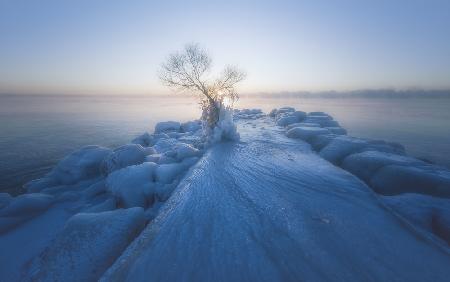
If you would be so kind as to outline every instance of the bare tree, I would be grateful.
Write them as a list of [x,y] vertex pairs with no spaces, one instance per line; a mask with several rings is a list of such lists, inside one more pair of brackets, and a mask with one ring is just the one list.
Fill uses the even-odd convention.
[[190,44],[185,46],[184,50],[170,55],[165,63],[162,64],[159,76],[163,83],[169,87],[183,91],[189,91],[199,94],[202,111],[202,118],[210,128],[214,128],[219,119],[220,110],[224,107],[232,107],[233,103],[238,99],[238,95],[235,90],[235,85],[245,78],[245,73],[235,67],[227,66],[219,77],[215,79],[210,78],[211,63],[212,61],[206,51],[200,48],[198,44]]

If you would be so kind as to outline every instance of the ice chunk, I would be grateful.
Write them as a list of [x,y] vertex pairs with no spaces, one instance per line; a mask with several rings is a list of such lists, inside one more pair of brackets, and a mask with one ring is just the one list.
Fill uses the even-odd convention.
[[275,117],[277,113],[277,109],[272,109],[270,113],[269,114],[270,117]]
[[142,135],[137,137],[130,142],[133,144],[138,144],[144,147],[147,147],[152,145],[153,143],[153,138],[150,134],[146,132],[147,133],[142,134]]
[[295,110],[295,108],[291,107],[283,107],[277,110],[277,114],[282,113],[290,112],[294,112]]
[[308,116],[322,116],[331,117],[330,115],[324,112],[320,112],[316,111],[317,112],[310,112],[309,111]]
[[61,233],[57,236],[52,245],[48,246],[33,262],[29,273],[30,279],[25,280],[40,281],[96,281],[125,249],[130,242],[138,235],[143,228],[145,223],[144,212],[142,208],[132,208],[98,213],[81,213],[76,215],[69,219]]
[[99,181],[92,184],[85,190],[84,191],[86,198],[90,198],[94,197],[99,194],[104,193],[106,190],[105,180],[103,179]]
[[444,240],[450,245],[450,199],[439,198],[417,194],[401,194],[403,195],[391,196],[381,196],[382,201],[403,217],[411,222],[412,224],[430,232]]
[[339,123],[336,121],[331,118],[333,117],[327,116],[309,116],[302,122],[313,123],[317,123],[319,124],[323,127],[339,127]]
[[342,163],[342,168],[343,168],[367,182],[368,182],[375,172],[381,168],[387,165],[400,165],[404,166],[419,165],[424,165],[425,163],[417,159],[405,156],[390,153],[374,151],[365,151],[365,152],[353,154],[346,157]]
[[187,144],[182,143],[178,144],[175,150],[176,150],[176,157],[178,160],[182,160],[186,158],[197,156],[200,154],[199,150],[188,144]]
[[389,165],[380,169],[370,180],[370,186],[378,193],[385,195],[394,195],[404,193],[418,193],[431,195],[441,197],[450,197],[450,171],[439,168],[435,166],[419,166],[417,167],[411,166]]
[[159,183],[167,184],[172,183],[175,179],[179,175],[186,170],[186,166],[182,164],[178,163],[172,163],[170,164],[162,164],[157,167],[155,173],[156,181],[161,182]]
[[168,151],[173,149],[178,142],[179,141],[173,138],[169,138],[171,139],[159,139],[153,147],[158,153],[164,153]]
[[206,135],[208,136],[207,145],[211,145],[223,141],[239,141],[240,137],[233,119],[233,112],[231,108],[221,107],[219,114],[219,119],[215,127]]
[[300,120],[295,116],[281,116],[277,121],[277,125],[282,126],[286,126],[294,123],[298,123]]
[[178,161],[173,157],[169,155],[171,154],[165,154],[170,152],[172,151],[170,151],[163,154],[162,154],[157,163],[160,164],[165,164],[174,163]]
[[327,129],[332,133],[338,135],[346,135],[347,133],[347,132],[344,128],[340,127],[324,127]]
[[320,127],[320,124],[314,123],[309,123],[301,122],[299,123],[295,123],[291,124],[286,127],[287,129],[288,130],[295,127]]
[[85,213],[95,213],[113,210],[116,209],[116,200],[113,198],[109,198],[104,201],[96,205],[94,205],[82,211]]
[[40,214],[48,209],[52,205],[54,201],[54,197],[49,195],[38,193],[34,193],[30,194],[23,194],[11,199],[9,204],[7,206],[0,210],[0,234],[8,231],[20,224]]
[[167,121],[165,122],[160,122],[156,124],[155,129],[155,133],[160,133],[168,131],[180,131],[181,125],[179,122],[171,121]]
[[13,199],[10,194],[6,193],[0,193],[0,210],[9,205],[9,204],[12,200]]
[[309,141],[313,136],[328,134],[330,133],[330,131],[324,128],[316,127],[296,127],[287,131],[286,136],[290,138],[294,138],[301,139],[305,141]]
[[146,162],[142,164],[131,166],[115,171],[108,176],[106,182],[107,189],[114,195],[119,205],[125,207],[146,207],[150,198],[153,195],[155,186],[154,181],[154,173],[157,166],[156,163]]
[[108,174],[116,170],[132,165],[140,164],[144,161],[147,154],[145,148],[138,144],[127,144],[116,149],[107,156],[106,157],[102,164],[102,170],[104,174]]
[[201,129],[202,128],[201,121],[197,120],[195,121],[189,121],[181,124],[181,131],[184,132],[193,132]]
[[150,155],[155,154],[157,153],[155,149],[152,147],[146,147],[145,149],[144,147],[145,153],[146,155]]
[[16,197],[11,200],[10,204],[1,210],[0,211],[0,216],[33,216],[47,209],[53,202],[54,197],[49,195],[38,193],[33,193],[29,194],[23,194]]
[[362,139],[344,136],[340,136],[335,138],[326,146],[321,150],[319,154],[324,158],[329,161],[335,164],[339,164],[345,157],[353,153],[360,152],[363,148],[368,146],[368,142]]
[[42,179],[30,182],[25,185],[25,188],[30,192],[38,192],[45,188],[60,184],[73,184],[85,179],[92,178],[98,176],[100,173],[101,164],[107,155],[111,153],[110,149],[98,146],[87,146],[67,156],[57,164],[55,168]]
[[319,151],[330,143],[331,141],[332,140],[338,136],[334,134],[326,134],[324,135],[317,135],[310,138],[309,142],[313,148],[314,150]]
[[161,157],[161,154],[152,154],[145,157],[145,162],[151,162],[158,163]]

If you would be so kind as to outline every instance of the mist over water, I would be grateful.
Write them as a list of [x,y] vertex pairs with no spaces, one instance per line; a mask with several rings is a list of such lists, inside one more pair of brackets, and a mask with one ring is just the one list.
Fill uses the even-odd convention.
[[[97,144],[109,147],[116,147],[131,141],[135,137],[147,131],[152,132],[155,124],[160,121],[169,120],[185,121],[199,118],[200,112],[196,100],[192,97],[172,95],[167,97],[151,96],[0,96],[0,191],[16,194],[21,192],[21,186],[28,181],[43,176],[55,163],[68,154],[86,145]],[[405,146],[408,153],[414,156],[428,159],[436,163],[450,167],[450,98],[284,98],[266,98],[247,96],[240,99],[237,104],[237,108],[260,108],[267,112],[276,107],[291,106],[303,111],[323,111],[329,113],[348,131],[348,135],[399,142]]]

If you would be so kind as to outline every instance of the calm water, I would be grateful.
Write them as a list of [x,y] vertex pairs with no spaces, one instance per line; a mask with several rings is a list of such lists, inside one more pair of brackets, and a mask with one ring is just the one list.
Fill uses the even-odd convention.
[[[136,136],[146,131],[152,131],[156,122],[164,120],[172,120],[185,121],[198,118],[200,113],[195,100],[191,98],[136,96],[130,97],[98,96],[94,97],[70,96],[0,96],[0,190],[16,194],[20,192],[20,187],[29,180],[41,177],[59,160],[69,153],[85,145],[98,144],[110,147],[114,147],[128,142]],[[289,105],[305,111],[324,111],[334,116],[348,131],[350,135],[395,141],[403,144],[411,155],[429,159],[441,165],[450,166],[450,99],[427,99],[423,98],[407,99],[387,99],[381,98],[365,99],[349,98],[343,99],[267,98],[242,97],[237,107],[261,108],[269,112],[272,108]]]

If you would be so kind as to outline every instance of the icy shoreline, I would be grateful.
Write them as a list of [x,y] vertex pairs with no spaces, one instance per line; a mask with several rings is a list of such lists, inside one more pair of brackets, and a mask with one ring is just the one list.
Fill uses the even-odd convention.
[[[86,281],[98,279],[129,246],[142,231],[149,227],[161,208],[168,210],[165,204],[182,179],[198,172],[191,170],[207,150],[199,120],[181,124],[177,122],[164,122],[157,125],[153,134],[145,133],[128,144],[113,150],[97,146],[88,146],[66,157],[44,178],[29,183],[26,187],[29,193],[13,198],[6,194],[0,194],[0,246],[3,252],[0,263],[0,277],[10,280],[24,279],[46,280],[74,274]],[[310,146],[320,157],[349,172],[363,181],[375,192],[381,195],[378,199],[408,221],[433,242],[448,253],[446,242],[450,243],[450,172],[446,169],[406,156],[402,145],[379,141],[348,137],[345,130],[327,114],[318,112],[306,113],[288,107],[274,110],[267,116],[259,110],[235,110],[235,119],[241,126],[243,136],[256,133],[251,130],[245,130],[246,125],[256,128],[273,128],[275,139],[286,136],[301,146]],[[267,138],[263,135],[252,137],[258,140]],[[284,139],[280,139],[279,148],[283,146]],[[63,246],[71,245],[68,252]],[[44,232],[36,232],[37,227]],[[34,234],[31,241],[29,235]]]

